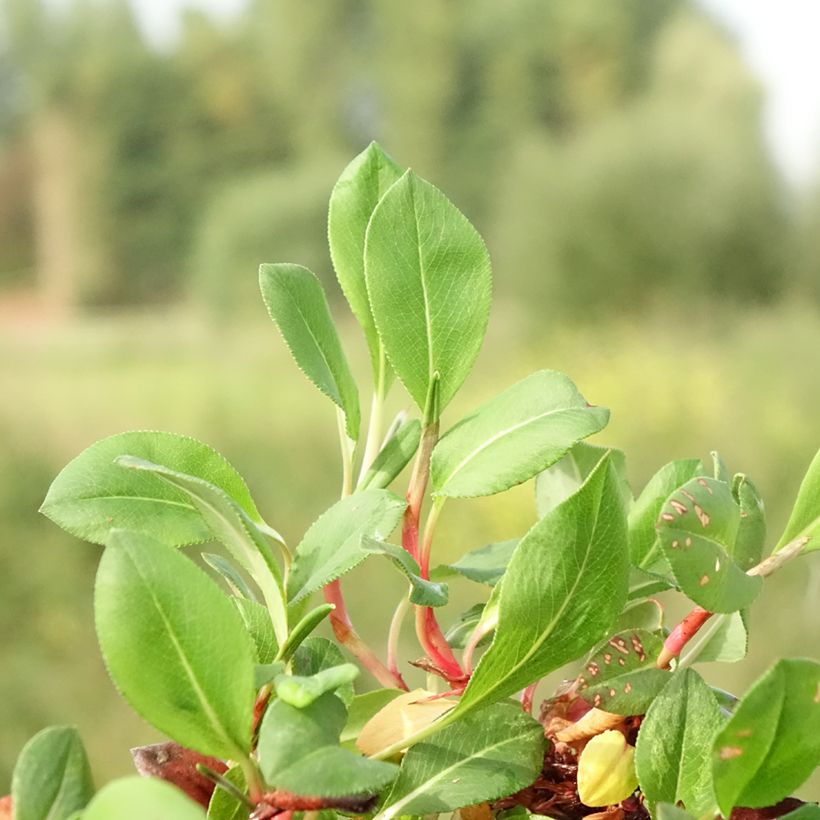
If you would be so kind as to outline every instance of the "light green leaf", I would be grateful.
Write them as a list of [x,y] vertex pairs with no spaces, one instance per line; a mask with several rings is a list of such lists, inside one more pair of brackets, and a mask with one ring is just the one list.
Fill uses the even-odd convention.
[[365,536],[363,536],[361,544],[363,550],[367,553],[385,555],[400,570],[411,583],[410,600],[414,604],[431,607],[443,606],[448,602],[449,596],[447,585],[423,579],[417,561],[405,550],[401,547]]
[[437,567],[432,571],[431,576],[437,579],[452,576],[456,574],[461,575],[473,581],[493,586],[499,582],[504,574],[515,549],[519,542],[518,538],[512,540],[492,543],[468,552],[454,563]]
[[397,697],[404,694],[402,690],[384,688],[357,695],[353,698],[350,704],[346,723],[340,737],[341,744],[347,748],[355,749],[355,740],[367,722],[385,706]]
[[235,597],[239,597],[254,601],[258,600],[256,595],[238,569],[230,560],[219,554],[202,552],[202,558],[205,563],[221,576],[227,585],[229,590]]
[[[344,664],[344,657],[338,646],[332,641],[320,636],[312,636],[304,641],[294,654],[292,661],[292,670],[295,675],[308,677]],[[352,702],[354,695],[352,683],[341,683],[334,691],[346,706]]]
[[278,657],[287,662],[296,650],[318,626],[335,607],[331,604],[322,604],[307,612],[292,630]]
[[257,691],[268,683],[272,684],[275,678],[284,673],[287,665],[281,661],[274,661],[274,662],[263,664],[256,664],[254,670],[254,689]]
[[618,618],[613,628],[614,633],[632,629],[642,629],[652,632],[660,630],[663,625],[663,610],[659,603],[653,599],[639,600],[630,602]]
[[[631,601],[644,598],[657,592],[665,590],[673,586],[673,582],[663,577],[644,571],[633,566],[630,567],[628,600]],[[666,563],[667,570],[671,573]]]
[[309,379],[342,410],[345,416],[347,436],[355,441],[359,436],[360,414],[357,388],[339,340],[323,288],[314,273],[299,265],[283,263],[279,264],[264,264],[260,266],[259,278],[263,299],[271,317],[278,327],[297,364]]
[[257,662],[261,664],[271,663],[278,654],[278,642],[267,609],[255,601],[242,598],[232,598],[233,602],[256,649],[255,657]]
[[94,794],[94,787],[84,746],[75,727],[54,726],[42,730],[28,741],[20,753],[12,775],[11,794],[14,810],[14,820],[64,820],[77,810],[83,809]]
[[808,468],[799,489],[796,501],[783,534],[775,547],[777,551],[796,539],[802,537],[809,539],[802,552],[808,552],[820,549],[820,449],[818,451]]
[[282,701],[298,708],[305,708],[326,693],[335,691],[341,687],[352,683],[360,673],[358,667],[349,663],[344,663],[337,666],[329,667],[309,676],[281,674],[274,680],[275,693]]
[[401,519],[406,506],[405,501],[387,490],[373,489],[353,494],[336,503],[313,523],[296,549],[288,581],[288,596],[291,603],[295,603],[353,568],[368,555],[360,546],[362,536],[367,535],[377,539],[386,539]]
[[383,820],[410,814],[431,814],[447,812],[466,806],[512,794],[532,783],[541,771],[546,743],[542,726],[515,704],[498,702],[443,728],[432,740],[413,745],[405,755],[399,775],[378,816]]
[[150,723],[180,744],[211,756],[239,759],[250,749],[254,653],[251,641],[232,602],[206,574],[183,555],[141,533],[120,531],[113,533],[100,562],[95,589],[95,617],[100,647],[111,677],[129,703]]
[[[226,790],[217,786],[213,793],[209,804],[207,816],[208,820],[248,820],[250,811],[248,806]],[[223,778],[235,786],[242,794],[246,793],[247,789],[244,775],[240,766],[234,766],[223,774]]]
[[434,449],[431,464],[431,484],[435,495],[455,497],[485,496],[500,492],[528,480],[559,460],[578,441],[601,430],[608,422],[609,412],[606,408],[591,407],[568,377],[554,371],[543,370],[535,373],[514,385],[478,409],[445,434]]
[[403,422],[385,444],[362,479],[358,487],[360,491],[373,488],[386,488],[401,472],[410,461],[418,448],[421,435],[421,424],[416,418]]
[[498,623],[493,642],[479,663],[457,709],[460,714],[482,703],[510,695],[577,657],[602,639],[623,608],[626,599],[628,571],[626,517],[617,476],[607,455],[598,465],[582,487],[539,522],[524,536],[514,553],[500,590]]
[[714,741],[712,756],[714,784],[721,812],[727,817],[735,806],[758,808],[775,804],[801,786],[820,763],[820,663],[806,659],[787,659],[779,661],[754,683]]
[[657,574],[668,575],[670,571],[659,542],[656,530],[656,523],[662,507],[672,493],[692,478],[704,474],[704,466],[698,458],[674,461],[664,466],[652,477],[636,500],[628,515],[630,561],[633,566]]
[[697,820],[693,815],[669,803],[659,803],[655,808],[655,817],[659,820]]
[[259,764],[266,782],[272,788],[284,789],[299,794],[330,798],[358,795],[375,794],[395,777],[398,768],[390,764],[368,759],[339,746],[339,739],[346,720],[346,710],[340,699],[333,694],[327,692],[305,708],[299,709],[280,700],[274,701],[267,710],[260,728],[258,746]]
[[562,458],[537,476],[535,486],[536,509],[539,518],[543,517],[556,506],[572,494],[577,491],[600,460],[608,451],[611,455],[612,464],[621,480],[621,487],[627,509],[632,504],[632,496],[626,476],[626,456],[621,450],[594,445],[581,441],[573,446]]
[[803,805],[785,815],[782,816],[782,820],[820,820],[820,807],[816,804],[807,803]]
[[727,484],[712,478],[700,477],[690,480],[672,494],[662,507],[657,526],[659,541],[681,590],[697,604],[712,612],[733,612],[748,606],[761,590],[762,578],[747,575],[733,560],[741,518],[740,511]]
[[449,403],[467,376],[478,354],[487,325],[491,298],[491,272],[489,256],[480,236],[466,218],[437,188],[408,171],[386,193],[373,211],[367,231],[365,245],[365,277],[372,314],[390,363],[412,397],[423,411],[435,372],[440,376],[440,410]]
[[578,692],[588,702],[609,712],[626,715],[644,714],[652,701],[670,679],[669,671],[656,668],[655,664],[664,642],[657,636],[645,630],[634,629],[615,634],[595,650],[585,665],[579,680]]
[[97,794],[82,814],[82,820],[160,820],[206,820],[206,815],[202,808],[187,796],[179,789],[160,779],[130,776],[112,781]]
[[[446,631],[445,636],[451,647],[455,649],[461,649],[465,647],[467,641],[480,622],[485,608],[484,604],[478,603],[461,613],[453,624]],[[487,644],[491,638],[491,633],[487,633],[477,645],[479,647]]]
[[732,553],[734,561],[746,572],[761,561],[766,542],[767,530],[765,511],[763,502],[755,485],[744,474],[736,474],[732,486],[732,494],[740,509],[740,523]]
[[222,490],[256,523],[262,521],[243,479],[219,453],[193,438],[163,432],[137,431],[111,436],[95,443],[66,465],[51,485],[40,511],[72,535],[103,545],[112,529],[127,528],[142,531],[164,542],[175,546],[202,542],[211,538],[211,532],[188,497],[155,475],[124,470],[114,462],[117,457],[129,454],[161,464],[172,470],[205,479]]
[[719,708],[713,693],[696,671],[685,669],[672,675],[668,683],[650,705],[638,734],[635,763],[641,788],[649,803],[664,802],[675,804],[680,800],[687,811],[699,817],[715,810],[710,763],[712,741],[721,721]]
[[365,280],[364,265],[365,234],[373,211],[384,194],[401,176],[404,170],[373,141],[367,148],[351,161],[341,174],[331,194],[328,221],[328,235],[331,259],[343,292],[364,332],[370,354],[375,380],[380,366],[380,342],[371,313]]
[[746,656],[748,648],[748,634],[745,622],[745,611],[740,611],[727,614],[720,614],[714,615],[687,648],[682,658],[688,660],[689,652],[697,662],[735,662],[742,659]]

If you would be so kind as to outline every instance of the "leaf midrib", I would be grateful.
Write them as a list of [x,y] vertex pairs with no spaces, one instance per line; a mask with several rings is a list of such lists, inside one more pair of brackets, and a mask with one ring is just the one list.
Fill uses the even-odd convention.
[[422,256],[419,229],[419,216],[416,201],[415,187],[412,183],[409,187],[414,218],[415,240],[420,283],[424,305],[425,329],[427,340],[428,364],[428,377],[425,392],[430,388],[435,372],[432,333],[432,322],[430,314],[429,297],[425,275],[425,267]]
[[55,809],[59,807],[60,802],[66,788],[68,778],[67,773],[69,762],[72,755],[70,746],[66,755],[65,765],[62,768],[62,773],[59,787],[50,805],[48,814],[46,816],[45,820],[52,820],[55,816]]

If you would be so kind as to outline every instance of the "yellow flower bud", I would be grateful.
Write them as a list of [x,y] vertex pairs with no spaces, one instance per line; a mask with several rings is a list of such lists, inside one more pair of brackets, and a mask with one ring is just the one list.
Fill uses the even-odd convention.
[[370,756],[409,737],[428,726],[441,715],[452,709],[457,702],[450,698],[429,699],[433,693],[423,689],[416,689],[392,700],[367,722],[359,734],[356,745],[361,752]]
[[578,793],[583,804],[592,807],[599,807],[617,804],[632,794],[638,784],[634,763],[635,748],[628,744],[623,734],[616,730],[608,730],[594,737],[586,744],[579,758],[577,779]]

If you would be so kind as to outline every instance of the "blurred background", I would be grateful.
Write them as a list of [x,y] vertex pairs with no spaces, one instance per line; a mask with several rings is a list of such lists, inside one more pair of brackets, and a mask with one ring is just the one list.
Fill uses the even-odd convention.
[[[590,401],[612,408],[612,423],[599,441],[625,448],[635,492],[662,463],[719,449],[731,468],[751,475],[766,499],[773,543],[820,437],[820,100],[814,4],[676,0],[415,0],[247,0],[0,0],[0,794],[5,793],[16,753],[29,736],[49,723],[75,723],[84,734],[99,782],[129,769],[128,748],[156,737],[120,700],[105,675],[93,632],[92,587],[99,549],[68,537],[36,512],[52,478],[69,459],[98,438],[127,429],[163,429],[195,435],[221,450],[247,478],[265,518],[294,541],[339,492],[334,412],[293,366],[257,295],[256,270],[261,261],[296,261],[313,268],[325,281],[367,404],[365,348],[333,278],[325,241],[327,196],[346,162],[374,137],[398,160],[442,187],[486,236],[495,269],[495,308],[481,359],[445,423],[538,367],[569,372]],[[740,692],[778,655],[819,653],[820,560],[805,560],[772,578],[753,610],[750,655],[745,663],[705,670],[715,683]],[[448,504],[437,549],[442,561],[489,541],[521,535],[534,519],[530,485],[500,498]],[[357,626],[378,646],[403,583],[368,565],[345,582]],[[454,582],[452,619],[470,592]],[[410,404],[397,387],[391,404],[397,410]],[[419,654],[407,634],[407,657]]]

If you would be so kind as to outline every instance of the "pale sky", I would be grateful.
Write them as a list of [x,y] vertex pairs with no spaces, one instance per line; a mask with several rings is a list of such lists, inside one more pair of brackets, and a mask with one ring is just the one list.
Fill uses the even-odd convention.
[[[820,2],[816,0],[698,0],[702,5],[713,12],[736,36],[747,63],[760,79],[767,93],[764,128],[775,158],[788,180],[799,188],[813,181],[820,158],[820,80]],[[187,6],[200,8],[226,20],[244,6],[244,0],[131,0],[150,35],[157,42],[172,40],[176,34],[179,9]]]

